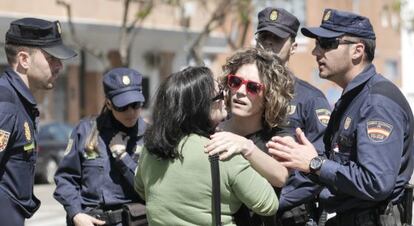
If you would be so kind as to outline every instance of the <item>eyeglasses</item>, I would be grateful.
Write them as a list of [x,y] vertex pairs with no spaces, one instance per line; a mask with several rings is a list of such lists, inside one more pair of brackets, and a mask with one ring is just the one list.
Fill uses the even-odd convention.
[[320,38],[320,37],[316,39],[316,43],[321,49],[328,50],[337,49],[339,45],[344,44],[354,44],[359,43],[359,42],[347,40],[336,38]]
[[124,112],[129,109],[127,108],[131,108],[135,110],[136,110],[142,107],[143,106],[143,102],[135,102],[131,103],[125,106],[120,107],[116,107],[115,105],[111,103],[114,110],[118,112]]
[[224,90],[222,89],[220,89],[218,94],[211,99],[212,102],[215,102],[219,100],[224,100]]
[[246,80],[240,77],[235,75],[229,74],[227,77],[227,84],[231,90],[237,90],[244,84],[245,84],[247,92],[253,95],[256,95],[260,93],[260,91],[264,89],[264,85],[260,83],[249,80]]

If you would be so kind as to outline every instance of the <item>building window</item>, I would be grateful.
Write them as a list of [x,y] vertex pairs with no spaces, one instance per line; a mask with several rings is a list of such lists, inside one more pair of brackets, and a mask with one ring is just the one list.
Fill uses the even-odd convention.
[[398,75],[398,64],[397,60],[391,59],[387,59],[389,60],[385,60],[384,67],[384,76],[390,80],[394,82],[396,82],[397,81],[399,76]]

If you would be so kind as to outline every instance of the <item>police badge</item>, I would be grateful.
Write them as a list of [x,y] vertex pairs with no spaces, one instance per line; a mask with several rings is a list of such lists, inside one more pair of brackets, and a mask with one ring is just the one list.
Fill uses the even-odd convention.
[[31,133],[28,122],[26,122],[24,123],[24,127],[25,137],[28,142],[29,141],[31,140]]
[[123,75],[122,78],[122,83],[125,85],[129,85],[131,81],[130,80],[129,76],[127,75]]
[[0,130],[0,152],[4,151],[6,149],[8,142],[10,134],[11,133],[4,130]]
[[278,12],[275,10],[274,10],[270,13],[269,18],[271,21],[276,21],[278,17]]

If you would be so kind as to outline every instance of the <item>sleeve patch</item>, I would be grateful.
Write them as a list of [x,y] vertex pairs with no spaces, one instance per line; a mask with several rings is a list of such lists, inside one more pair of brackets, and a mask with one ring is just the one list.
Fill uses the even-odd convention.
[[317,109],[316,112],[317,117],[319,121],[322,125],[327,126],[330,118],[331,112],[330,110],[326,109]]
[[4,130],[0,130],[0,152],[4,151],[6,149],[8,142],[10,134],[11,133]]
[[374,120],[372,120],[367,122],[367,133],[369,138],[374,142],[382,142],[386,140],[390,135],[393,129],[393,126],[390,124],[380,121]]

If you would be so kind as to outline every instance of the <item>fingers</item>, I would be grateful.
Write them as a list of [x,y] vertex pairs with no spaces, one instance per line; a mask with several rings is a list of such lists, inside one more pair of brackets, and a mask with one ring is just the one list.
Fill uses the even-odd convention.
[[296,135],[299,142],[300,143],[304,144],[305,145],[311,145],[311,143],[307,138],[304,133],[300,128],[297,128],[296,131]]
[[110,142],[110,147],[121,146],[123,147],[126,146],[127,143],[130,138],[130,137],[125,134],[124,132],[119,132],[113,136]]
[[232,145],[228,143],[224,143],[220,144],[214,143],[216,144],[212,144],[206,148],[205,147],[205,152],[209,154],[211,156],[217,154],[219,154],[219,158],[220,160],[224,160],[230,158],[236,151],[236,150]]
[[95,225],[103,225],[107,222],[94,218],[92,218],[92,223]]
[[212,139],[204,146],[205,152],[209,154],[210,156],[212,155],[219,154],[219,158],[220,160],[224,160],[229,158],[235,154],[236,154],[240,153],[243,149],[243,145],[244,145],[247,139],[241,136],[228,132],[217,132],[209,137]]
[[89,226],[100,225],[104,225],[106,222],[95,218],[87,214],[81,213],[79,213],[74,216],[73,221],[76,226],[84,226],[88,225]]
[[274,151],[287,152],[285,153],[289,152],[290,153],[292,149],[293,148],[288,145],[286,145],[286,143],[278,141],[270,141],[266,143],[266,146],[269,150],[270,153],[270,150]]
[[121,139],[125,139],[123,138],[127,135],[123,132],[121,131],[117,133],[114,137],[114,138]]
[[282,137],[278,136],[275,136],[271,138],[272,139],[270,140],[274,142],[282,145],[285,146],[292,148],[296,147],[298,143],[291,137],[289,136]]
[[290,152],[281,151],[277,149],[270,148],[268,152],[274,156],[276,160],[281,161],[289,161],[291,158]]
[[218,153],[224,149],[226,141],[219,139],[212,139],[204,146],[205,152],[205,153],[209,153],[209,155],[213,155]]
[[210,146],[207,150],[207,148],[205,148],[205,152],[209,154],[211,156],[216,154],[220,154],[219,155],[223,152],[228,150],[227,149],[226,146],[213,146],[215,147]]
[[221,160],[225,160],[229,158],[233,155],[233,152],[225,150],[226,151],[224,151],[219,155],[219,159]]
[[284,144],[273,141],[269,141],[266,145],[267,149],[268,147],[268,152],[278,161],[280,162],[291,161],[292,157],[291,148],[288,146],[284,145]]

